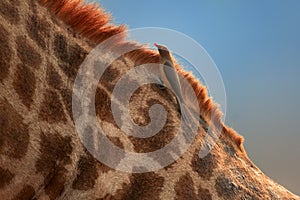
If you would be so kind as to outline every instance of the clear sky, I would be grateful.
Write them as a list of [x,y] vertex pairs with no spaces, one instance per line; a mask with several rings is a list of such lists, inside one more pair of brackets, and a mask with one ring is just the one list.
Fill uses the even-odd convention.
[[227,96],[227,109],[226,122],[246,138],[245,147],[250,157],[265,173],[300,196],[300,133],[299,129],[300,121],[300,83],[299,79],[300,73],[300,1],[295,0],[285,1],[276,0],[228,1],[223,0],[219,1],[195,1],[169,1],[155,0],[149,1],[139,0],[98,0],[103,7],[112,14],[115,24],[127,24],[129,28],[152,27],[160,27],[173,29],[186,34],[194,39],[204,47],[218,66],[225,84]]

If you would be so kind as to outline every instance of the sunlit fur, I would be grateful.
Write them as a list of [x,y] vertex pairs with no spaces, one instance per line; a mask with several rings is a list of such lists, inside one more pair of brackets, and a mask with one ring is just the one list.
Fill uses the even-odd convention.
[[[126,27],[123,25],[117,26],[113,24],[110,24],[111,18],[109,14],[95,4],[89,4],[85,3],[81,0],[39,0],[40,3],[46,7],[53,14],[77,32],[92,42],[95,46],[105,40],[117,34],[121,35],[120,39],[114,42],[115,48],[122,48],[131,46],[137,49],[126,54],[126,57],[130,58],[137,65],[148,63],[159,63],[159,55],[157,51],[151,50],[137,43],[129,42],[125,40],[126,32]],[[243,146],[243,137],[241,136],[232,129],[227,127],[222,121],[222,113],[218,107],[208,95],[207,89],[189,72],[184,71],[178,62],[173,58],[177,71],[189,81],[197,97],[201,115],[206,121],[223,127],[223,133],[227,134],[234,141],[241,151],[245,153]],[[182,88],[183,92],[186,89]]]

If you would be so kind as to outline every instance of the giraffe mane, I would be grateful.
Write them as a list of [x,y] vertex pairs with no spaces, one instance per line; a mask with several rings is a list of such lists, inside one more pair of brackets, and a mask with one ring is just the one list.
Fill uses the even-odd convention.
[[[137,65],[148,63],[159,63],[159,55],[156,51],[148,49],[144,46],[134,42],[129,42],[125,40],[126,36],[127,27],[123,25],[116,25],[110,22],[112,21],[110,14],[106,12],[95,3],[87,3],[82,0],[39,0],[40,4],[47,8],[50,12],[76,32],[96,45],[113,36],[119,34],[123,38],[113,45],[121,47],[128,46],[136,46],[135,50],[128,53],[125,56],[133,61]],[[194,77],[193,74],[182,69],[181,65],[173,57],[175,66],[178,72],[188,80],[194,90],[197,97],[200,110],[204,118],[211,119],[216,126],[221,127],[223,133],[228,135],[235,143],[242,153],[246,154],[243,145],[244,138],[231,128],[227,127],[222,121],[223,114],[219,108],[208,95],[207,88],[200,84],[199,80]]]

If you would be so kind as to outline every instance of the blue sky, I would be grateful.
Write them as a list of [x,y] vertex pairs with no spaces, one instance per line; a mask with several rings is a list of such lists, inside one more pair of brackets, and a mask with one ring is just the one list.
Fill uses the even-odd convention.
[[156,0],[148,1],[128,0],[124,1],[108,0],[98,0],[103,7],[112,14],[115,24],[127,24],[129,28],[152,27],[160,27],[173,29],[181,32],[193,38],[205,48],[217,65],[224,81],[227,95],[227,108],[226,123],[234,128],[246,138],[245,146],[250,157],[265,173],[294,192],[300,195],[300,155],[300,134],[298,126],[300,121],[300,91],[299,87],[300,65],[300,1],[259,0],[251,1],[191,1],[187,3],[180,1],[161,1]]

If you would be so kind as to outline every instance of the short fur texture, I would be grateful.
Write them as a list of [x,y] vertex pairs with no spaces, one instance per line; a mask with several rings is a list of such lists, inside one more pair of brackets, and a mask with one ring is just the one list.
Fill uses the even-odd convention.
[[[124,25],[118,26],[110,24],[111,18],[109,14],[95,4],[87,4],[80,0],[39,0],[40,3],[46,7],[53,14],[81,35],[96,45],[117,34],[123,35],[125,39],[127,29]],[[193,88],[198,99],[199,108],[201,108],[201,114],[207,122],[211,119],[216,126],[223,127],[223,133],[227,134],[230,138],[234,140],[239,149],[246,154],[243,145],[244,138],[235,131],[225,125],[222,121],[223,114],[218,107],[208,95],[206,87],[200,84],[198,79],[195,78],[190,72],[186,72],[173,57],[173,61],[178,72],[188,80]],[[137,66],[145,63],[159,63],[159,56],[158,52],[146,48],[146,47],[136,43],[129,42],[122,39],[115,43],[115,47],[121,48],[128,45],[136,46],[136,49],[125,56],[129,57]],[[214,115],[214,119],[210,118]]]

